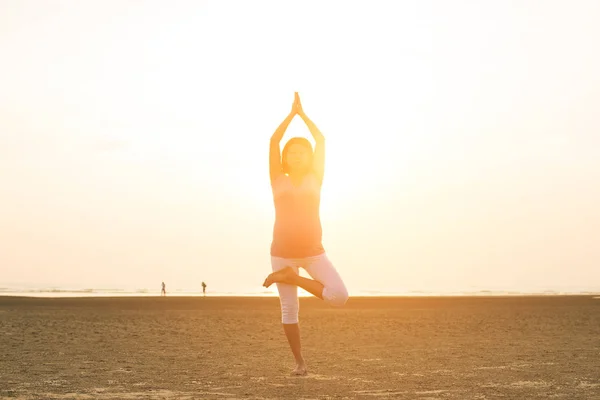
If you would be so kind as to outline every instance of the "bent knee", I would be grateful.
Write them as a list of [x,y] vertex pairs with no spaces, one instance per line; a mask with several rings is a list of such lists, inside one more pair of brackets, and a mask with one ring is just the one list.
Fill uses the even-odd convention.
[[346,288],[334,289],[329,288],[325,288],[323,292],[323,297],[325,301],[329,304],[333,306],[340,307],[345,305],[348,300],[349,296]]

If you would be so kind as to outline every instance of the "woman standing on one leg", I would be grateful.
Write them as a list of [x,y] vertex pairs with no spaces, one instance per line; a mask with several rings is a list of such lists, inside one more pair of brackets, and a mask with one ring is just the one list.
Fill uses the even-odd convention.
[[[348,298],[348,292],[341,278],[327,257],[321,241],[322,233],[319,210],[320,206],[320,190],[324,175],[325,153],[325,140],[318,128],[304,113],[298,93],[295,93],[295,99],[290,113],[277,129],[271,138],[270,147],[270,176],[276,212],[276,216],[271,251],[272,273],[267,277],[263,285],[268,288],[272,283],[277,283],[282,313],[282,321],[285,333],[296,361],[295,375],[305,375],[308,371],[302,354],[298,318],[299,306],[297,288],[300,287],[317,297],[335,306],[343,306]],[[297,114],[306,124],[316,143],[314,153],[310,142],[306,138],[297,137],[290,139],[280,154],[280,143],[289,124]],[[304,268],[313,279],[301,278],[298,273],[299,268]]]

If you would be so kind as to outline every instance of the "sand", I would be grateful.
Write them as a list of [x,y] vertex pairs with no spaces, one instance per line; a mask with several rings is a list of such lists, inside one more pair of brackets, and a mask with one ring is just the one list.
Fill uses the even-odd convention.
[[600,399],[600,302],[592,296],[551,296],[545,297],[463,298],[352,298],[344,309],[332,308],[313,298],[301,298],[301,325],[305,355],[309,363],[310,374],[305,377],[291,377],[292,358],[280,324],[278,298],[212,298],[208,297],[84,298],[59,299],[0,297],[0,399],[374,399]]

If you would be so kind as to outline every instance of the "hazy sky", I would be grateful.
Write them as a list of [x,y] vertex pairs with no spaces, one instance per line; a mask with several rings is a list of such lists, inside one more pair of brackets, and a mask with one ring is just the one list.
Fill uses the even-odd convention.
[[[328,151],[322,202],[324,245],[350,290],[552,289],[600,287],[600,3],[596,1],[313,1],[66,1],[0,0],[0,286],[21,283],[83,287],[158,288],[163,279],[170,288],[197,288],[204,279],[214,291],[258,290],[270,268],[269,250],[274,214],[268,178],[268,139],[291,107],[294,91],[299,91],[306,111],[327,137]],[[300,119],[295,119],[285,137],[310,135]]]

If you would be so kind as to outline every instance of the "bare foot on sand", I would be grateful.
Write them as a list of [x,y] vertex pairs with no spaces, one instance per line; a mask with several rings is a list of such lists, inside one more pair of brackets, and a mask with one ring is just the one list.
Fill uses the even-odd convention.
[[293,278],[296,274],[292,268],[288,266],[278,271],[272,273],[264,280],[263,286],[267,288],[274,283],[290,283]]
[[307,368],[304,362],[297,364],[296,368],[292,371],[291,375],[294,376],[306,376],[308,373]]

